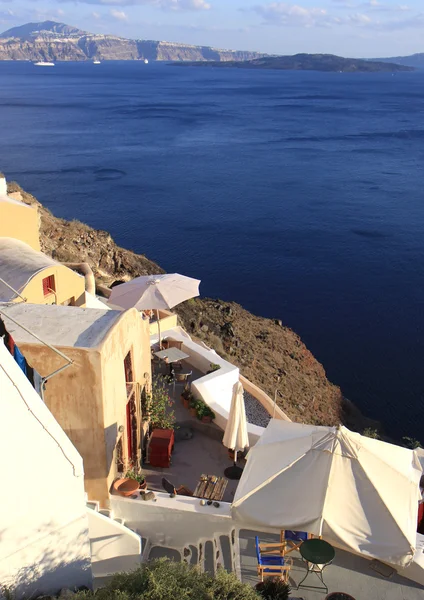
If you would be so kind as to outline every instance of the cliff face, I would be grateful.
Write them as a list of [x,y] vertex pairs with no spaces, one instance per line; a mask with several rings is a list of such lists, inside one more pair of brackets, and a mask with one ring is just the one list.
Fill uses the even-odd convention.
[[63,61],[79,61],[96,59],[105,60],[141,60],[145,59],[163,61],[238,61],[258,58],[265,55],[259,53],[216,49],[206,46],[199,46],[157,41],[133,40],[110,35],[101,35],[91,34],[63,24],[50,21],[39,23],[31,23],[8,30],[0,35],[0,60]]
[[[276,390],[278,405],[295,421],[327,425],[335,425],[342,422],[351,427],[361,429],[369,424],[352,405],[344,399],[340,389],[328,381],[323,366],[318,362],[296,334],[279,322],[253,315],[237,304],[204,298],[197,298],[184,303],[176,309],[182,326],[196,339],[202,340],[221,355],[240,367],[241,373],[273,397]],[[159,266],[145,257],[119,247],[114,242],[109,233],[97,230],[77,221],[69,222],[55,217],[32,196],[24,191],[15,182],[8,185],[9,194],[29,204],[38,205],[41,221],[41,245],[44,252],[59,261],[68,262],[88,262],[94,271],[97,282],[108,285],[118,280],[127,280],[142,275],[164,272]]]

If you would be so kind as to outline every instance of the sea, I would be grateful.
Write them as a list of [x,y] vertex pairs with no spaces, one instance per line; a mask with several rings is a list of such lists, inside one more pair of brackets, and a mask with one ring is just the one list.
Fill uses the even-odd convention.
[[330,380],[367,415],[383,422],[387,433],[397,439],[407,435],[424,441],[424,72],[350,74],[187,67],[141,62],[59,63],[53,68],[37,67],[28,62],[0,62],[0,170],[27,189],[58,216],[82,221],[111,233],[117,244],[148,256],[169,272],[178,272],[201,279],[201,295],[235,301],[256,314],[278,319],[296,331],[323,366]]

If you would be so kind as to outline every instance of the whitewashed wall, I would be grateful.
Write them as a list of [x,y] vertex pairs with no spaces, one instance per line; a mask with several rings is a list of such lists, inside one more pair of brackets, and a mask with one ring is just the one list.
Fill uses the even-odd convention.
[[171,498],[165,493],[155,492],[156,502],[146,502],[140,499],[129,499],[111,495],[111,505],[114,515],[125,519],[126,525],[135,530],[144,538],[148,539],[150,545],[167,546],[181,550],[190,544],[197,545],[199,542],[217,537],[221,534],[228,535],[235,526],[230,513],[230,504],[221,502],[218,509],[212,506],[201,506],[198,498],[179,496]]
[[4,177],[0,175],[0,196],[3,196],[7,195],[7,183],[5,177]]
[[88,518],[93,576],[96,578],[106,577],[122,571],[128,572],[137,568],[141,563],[141,553],[142,549],[140,536],[114,520],[91,509],[87,509],[87,514]]
[[2,478],[0,502],[0,582],[17,590],[17,596],[53,593],[63,588],[85,585],[91,586],[90,552],[83,480],[82,459],[53,416],[37,394],[4,345],[0,337],[0,421],[1,425],[0,448]]
[[[215,423],[224,431],[227,423],[230,410],[234,386],[239,380],[239,368],[217,355],[214,351],[192,341],[188,334],[179,327],[163,332],[163,338],[170,338],[183,341],[182,350],[190,357],[185,361],[201,372],[209,371],[211,363],[219,364],[221,368],[192,382],[191,387],[193,393],[202,399],[216,413]],[[255,444],[263,432],[265,428],[248,423],[248,430],[250,447]],[[151,342],[155,341],[151,337]]]

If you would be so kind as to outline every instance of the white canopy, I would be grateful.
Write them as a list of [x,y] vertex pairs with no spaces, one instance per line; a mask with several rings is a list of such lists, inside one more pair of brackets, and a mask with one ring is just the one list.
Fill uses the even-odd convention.
[[416,455],[413,451],[354,433],[343,427],[335,428],[304,425],[273,419],[258,442],[251,450],[232,505],[232,516],[253,525],[305,531],[318,535],[340,547],[394,564],[407,566],[414,556],[421,470]]
[[162,274],[145,276],[141,276],[122,284],[115,286],[108,301],[112,304],[126,308],[134,307],[139,310],[156,309],[169,309],[186,300],[199,295],[199,288],[200,280],[198,280],[175,273],[176,274]]

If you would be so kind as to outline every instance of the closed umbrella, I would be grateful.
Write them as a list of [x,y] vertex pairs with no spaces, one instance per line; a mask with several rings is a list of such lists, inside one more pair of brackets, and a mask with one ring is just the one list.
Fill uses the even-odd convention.
[[195,279],[175,273],[176,274],[163,274],[143,276],[138,277],[128,282],[115,286],[112,290],[112,292],[108,302],[126,309],[134,307],[138,310],[151,310],[155,309],[157,312],[159,336],[159,344],[160,342],[160,334],[159,317],[158,310],[163,309],[168,310],[188,299],[199,296],[199,288],[200,280]]
[[225,476],[231,479],[240,479],[243,469],[237,466],[237,452],[242,451],[249,446],[249,442],[247,428],[247,423],[244,400],[244,392],[241,383],[237,382],[234,386],[232,400],[228,419],[223,438],[223,443],[226,447],[235,451],[234,462],[233,466],[229,467],[225,470]]

